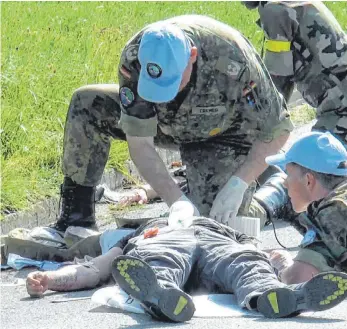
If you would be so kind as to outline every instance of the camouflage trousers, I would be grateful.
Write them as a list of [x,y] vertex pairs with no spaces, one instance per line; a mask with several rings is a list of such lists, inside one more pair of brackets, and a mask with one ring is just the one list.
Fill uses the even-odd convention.
[[317,117],[317,123],[313,126],[312,130],[325,131],[329,131],[337,137],[345,146],[347,149],[347,108],[342,111],[337,113],[333,112],[329,112]]
[[[119,86],[115,84],[107,85],[89,85],[76,90],[70,103],[65,126],[63,164],[63,171],[65,176],[70,178],[78,184],[85,186],[96,186],[101,179],[109,154],[111,138],[126,141],[126,136],[120,128],[118,123],[121,111],[119,97]],[[199,210],[201,215],[208,216],[215,196],[230,177],[245,161],[251,145],[244,142],[244,136],[238,136],[239,140],[235,139],[234,132],[228,136],[229,140],[216,138],[204,142],[176,145],[171,137],[163,134],[158,127],[158,133],[154,140],[156,146],[173,149],[179,149],[183,162],[186,166],[186,170],[189,189],[189,197]],[[240,211],[240,215],[246,215],[256,184],[252,184],[246,192]]]

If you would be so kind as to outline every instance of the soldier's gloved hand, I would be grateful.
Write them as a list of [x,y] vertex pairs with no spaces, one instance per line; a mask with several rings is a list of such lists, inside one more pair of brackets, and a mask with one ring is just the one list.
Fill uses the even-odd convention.
[[183,194],[179,199],[172,204],[170,208],[170,212],[168,220],[168,226],[172,228],[186,227],[190,226],[192,222],[193,216],[201,216],[198,210],[190,200]]
[[210,217],[214,219],[223,224],[230,226],[232,221],[236,216],[243,200],[243,196],[248,187],[248,184],[238,177],[233,175],[219,192],[216,197],[213,203],[210,213]]

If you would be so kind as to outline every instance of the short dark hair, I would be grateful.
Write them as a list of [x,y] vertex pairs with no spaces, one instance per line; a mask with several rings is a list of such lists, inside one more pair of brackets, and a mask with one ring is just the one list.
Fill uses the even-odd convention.
[[326,189],[333,190],[336,186],[340,184],[345,180],[347,180],[347,176],[337,176],[337,175],[321,173],[314,171],[302,166],[295,163],[291,163],[293,164],[299,168],[303,176],[304,174],[311,173],[322,185],[322,186],[326,188]]

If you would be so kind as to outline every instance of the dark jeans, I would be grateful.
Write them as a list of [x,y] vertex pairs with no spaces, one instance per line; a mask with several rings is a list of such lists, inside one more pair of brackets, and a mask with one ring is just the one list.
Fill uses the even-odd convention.
[[164,286],[173,286],[183,289],[188,280],[198,288],[206,288],[208,292],[235,293],[239,305],[246,306],[252,297],[259,295],[266,290],[286,286],[279,281],[270,264],[267,256],[250,243],[243,244],[238,241],[238,233],[233,237],[200,225],[195,225],[189,228],[172,231],[160,234],[153,238],[143,239],[142,236],[136,238],[136,247],[126,253],[141,259],[150,265],[156,273],[159,282]]

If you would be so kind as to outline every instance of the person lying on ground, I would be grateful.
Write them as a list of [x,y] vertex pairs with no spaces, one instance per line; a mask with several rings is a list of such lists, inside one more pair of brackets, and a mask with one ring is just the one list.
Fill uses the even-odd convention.
[[347,295],[347,274],[335,272],[321,273],[300,285],[287,285],[279,281],[270,263],[268,255],[254,246],[253,239],[211,219],[195,216],[190,226],[173,229],[168,226],[165,218],[155,219],[144,224],[135,231],[118,242],[108,253],[82,265],[68,266],[56,272],[41,273],[35,272],[27,277],[27,292],[32,296],[40,296],[47,289],[63,291],[93,287],[109,278],[111,272],[115,280],[124,291],[141,302],[147,312],[155,318],[177,322],[188,321],[193,316],[195,309],[192,299],[185,291],[203,288],[208,292],[235,293],[238,304],[251,310],[256,310],[269,318],[292,316],[304,311],[319,311],[328,309],[340,303]]
[[[247,215],[251,217],[259,217],[263,227],[268,221],[280,218],[295,224],[305,236],[298,254],[293,261],[289,253],[282,251],[274,251],[272,256],[282,276],[282,280],[287,283],[297,283],[305,281],[319,272],[335,270],[347,272],[347,152],[342,143],[329,133],[311,132],[297,140],[287,152],[266,158],[268,164],[286,167],[286,172],[276,174],[267,181],[254,195]],[[291,211],[282,207],[283,202],[281,201],[286,198],[296,212]],[[152,194],[156,193],[147,186],[147,190]]]

